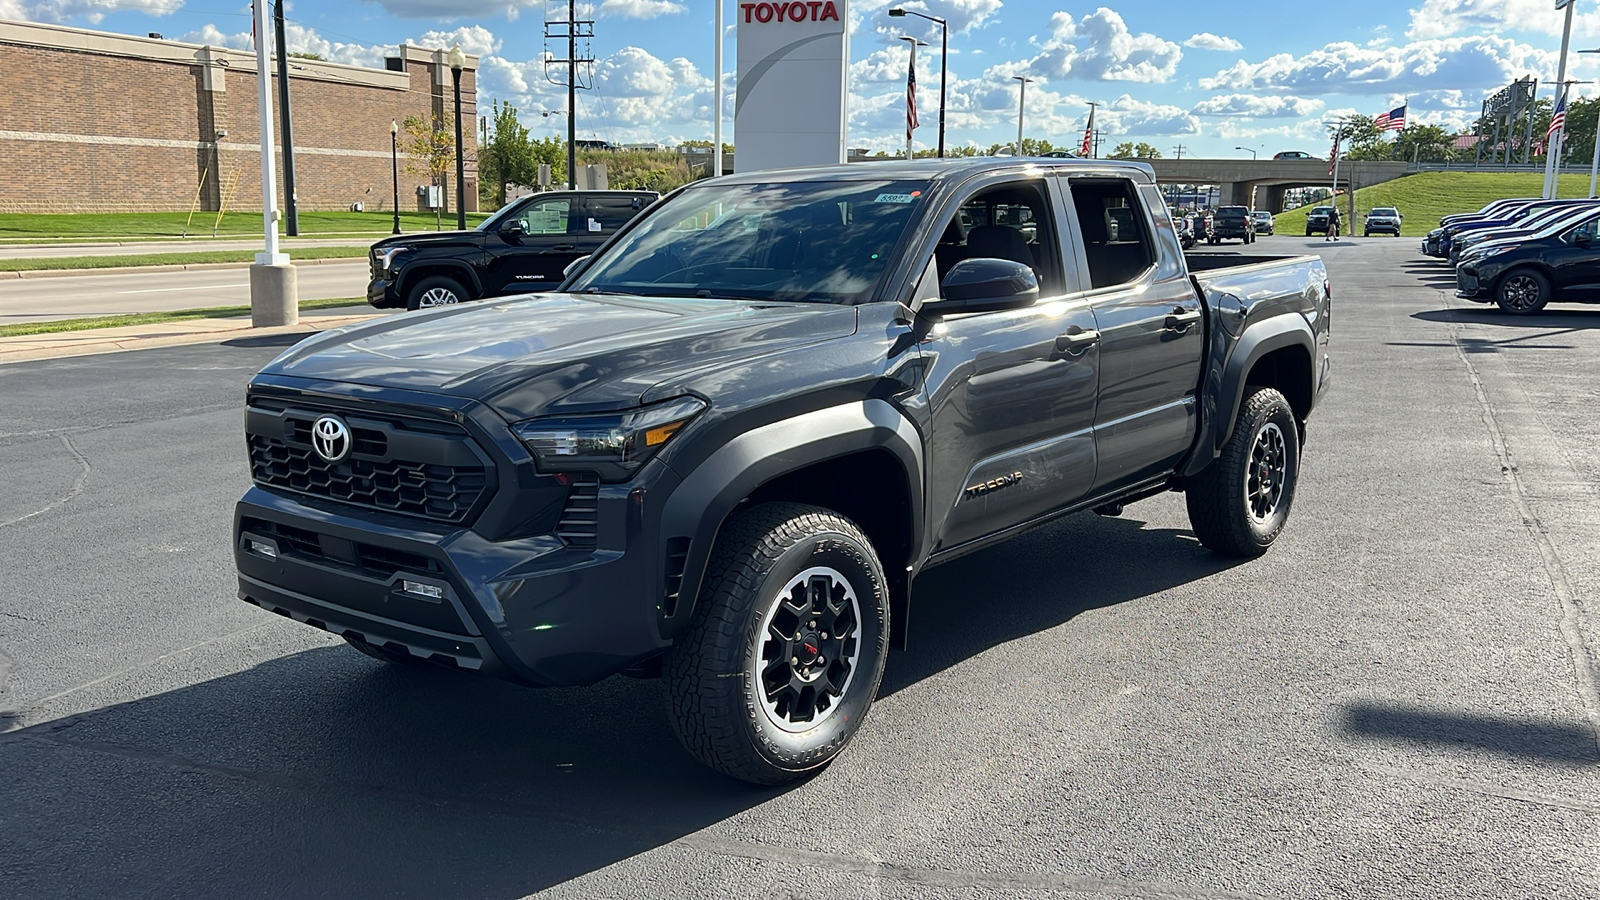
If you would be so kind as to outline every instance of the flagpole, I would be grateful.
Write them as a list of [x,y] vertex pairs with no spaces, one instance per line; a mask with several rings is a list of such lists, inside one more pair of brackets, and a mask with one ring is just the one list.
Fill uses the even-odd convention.
[[723,101],[724,93],[722,77],[723,63],[724,19],[723,0],[715,0],[716,6],[714,20],[716,34],[714,44],[714,66],[713,105],[714,109],[712,166],[711,177],[719,177],[723,175]]
[[[1566,71],[1570,36],[1576,4],[1575,0],[1557,0],[1557,9],[1565,7],[1566,11],[1558,68],[1557,89],[1558,105],[1566,90]],[[1552,199],[1557,192],[1559,172],[1559,165],[1555,154],[1547,152],[1545,198]],[[1556,146],[1560,143],[1561,135],[1558,131]],[[1551,145],[1547,140],[1547,151]]]

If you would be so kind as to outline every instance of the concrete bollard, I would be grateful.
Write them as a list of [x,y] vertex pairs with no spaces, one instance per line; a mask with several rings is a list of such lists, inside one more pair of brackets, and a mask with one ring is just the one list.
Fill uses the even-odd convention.
[[249,278],[251,293],[252,327],[272,327],[298,324],[297,272],[293,265],[286,262],[281,264],[252,264],[249,268]]

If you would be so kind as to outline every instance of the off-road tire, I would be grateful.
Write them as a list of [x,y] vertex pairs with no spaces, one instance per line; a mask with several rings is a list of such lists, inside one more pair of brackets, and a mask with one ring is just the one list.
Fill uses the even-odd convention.
[[407,293],[406,309],[414,311],[423,308],[458,304],[473,299],[467,290],[456,280],[447,276],[434,275],[423,278],[416,282]]
[[[758,785],[782,785],[826,765],[842,751],[869,711],[881,681],[889,640],[887,581],[869,539],[850,520],[823,508],[794,503],[770,503],[754,506],[729,519],[717,537],[692,620],[667,656],[666,677],[673,728],[685,748],[702,763],[729,776]],[[774,694],[760,673],[771,672],[791,678],[801,668],[772,656],[779,623],[772,615],[788,609],[780,601],[786,587],[806,573],[823,569],[844,577],[856,600],[855,657],[839,695],[823,710],[809,713],[816,724],[790,720],[787,730],[774,722],[784,717],[768,706]],[[849,651],[849,642],[838,645],[825,671],[830,683]]]
[[1536,269],[1522,267],[1511,271],[1502,276],[1495,288],[1494,297],[1496,304],[1503,312],[1513,315],[1531,315],[1540,312],[1551,299],[1552,291],[1549,279]]
[[[1234,430],[1218,459],[1186,484],[1186,504],[1193,532],[1203,545],[1219,554],[1249,558],[1263,555],[1280,534],[1287,520],[1297,484],[1299,464],[1299,433],[1293,410],[1281,393],[1272,388],[1256,387],[1244,398]],[[1263,516],[1252,505],[1264,502],[1270,495],[1273,503]],[[1273,470],[1271,478],[1262,478],[1264,468]]]

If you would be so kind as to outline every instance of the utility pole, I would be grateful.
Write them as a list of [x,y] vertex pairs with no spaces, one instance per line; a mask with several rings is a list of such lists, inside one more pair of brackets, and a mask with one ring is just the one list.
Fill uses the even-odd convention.
[[287,236],[299,236],[298,227],[294,156],[289,93],[288,54],[285,37],[284,0],[277,0],[273,11],[277,56],[279,112],[283,158],[284,191],[286,220],[285,224]]
[[1185,146],[1180,143],[1174,149],[1176,161],[1181,161]]
[[546,59],[546,79],[559,86],[562,82],[549,78],[548,65],[562,63],[566,64],[567,110],[568,126],[567,149],[568,188],[576,190],[576,93],[578,89],[577,70],[580,63],[591,64],[595,61],[593,56],[578,57],[576,43],[579,38],[592,39],[594,20],[576,20],[576,0],[568,0],[568,19],[564,22],[545,22],[545,36],[547,43],[551,38],[565,39],[567,54],[564,59]]

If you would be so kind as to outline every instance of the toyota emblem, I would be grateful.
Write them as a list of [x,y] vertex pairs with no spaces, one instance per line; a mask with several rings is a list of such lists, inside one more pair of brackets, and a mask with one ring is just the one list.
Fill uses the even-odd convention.
[[348,426],[338,418],[331,416],[322,416],[315,421],[312,426],[311,443],[316,453],[330,463],[337,463],[349,454],[352,444],[351,436]]

